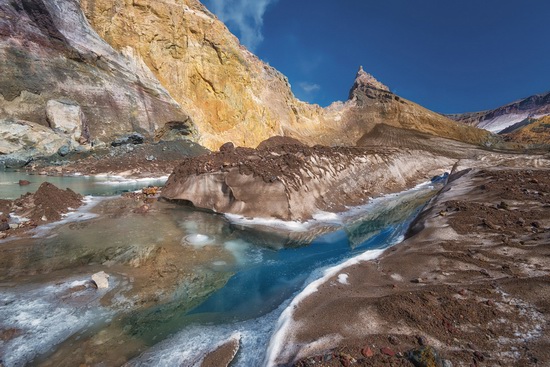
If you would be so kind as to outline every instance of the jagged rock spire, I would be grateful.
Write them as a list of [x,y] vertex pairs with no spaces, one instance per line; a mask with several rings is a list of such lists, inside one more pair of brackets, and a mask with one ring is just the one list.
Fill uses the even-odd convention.
[[360,66],[358,71],[353,85],[350,91],[349,99],[353,99],[357,90],[363,90],[366,88],[372,88],[390,92],[390,89],[376,79],[370,74],[363,70],[363,66]]

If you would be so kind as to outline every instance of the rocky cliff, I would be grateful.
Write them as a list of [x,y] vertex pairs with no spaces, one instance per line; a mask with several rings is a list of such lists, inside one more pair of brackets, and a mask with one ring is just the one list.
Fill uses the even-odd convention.
[[285,77],[245,49],[220,21],[196,0],[125,1],[121,0],[79,0],[87,17],[100,35],[117,50],[130,48],[140,56],[176,100],[189,112],[201,133],[200,142],[211,149],[216,149],[224,142],[231,141],[240,146],[255,147],[262,141],[274,135],[284,135],[298,138],[311,144],[340,145],[353,145],[367,132],[381,122],[478,144],[486,141],[489,135],[478,130],[457,125],[449,119],[396,96],[388,88],[361,69],[358,74],[347,102],[337,103],[326,109],[304,103],[295,98]]
[[[168,122],[178,121],[189,125],[190,133],[193,128],[188,116],[172,98],[134,51],[128,48],[114,49],[100,38],[89,25],[77,2],[72,0],[15,0],[0,2],[0,97],[0,135],[4,141],[1,154],[8,154],[33,148],[36,143],[48,139],[56,142],[45,151],[37,153],[50,154],[65,145],[70,149],[78,148],[82,144],[100,140],[106,142],[125,132],[136,131],[151,136]],[[13,128],[26,131],[21,137]]]
[[450,115],[447,116],[454,120],[472,126],[474,126],[488,130],[492,132],[499,133],[504,130],[513,125],[521,122],[529,118],[535,119],[546,115],[550,115],[550,92],[542,94],[534,95],[508,104],[493,110]]
[[319,107],[306,105],[293,97],[287,79],[275,69],[264,63],[244,48],[222,23],[199,2],[195,0],[126,1],[122,0],[81,0],[81,5],[91,23],[101,36],[117,50],[130,48],[140,56],[176,100],[191,114],[201,133],[201,143],[215,150],[223,143],[231,141],[240,146],[255,146],[266,138],[283,133],[283,126],[306,123],[310,118],[318,122]]
[[2,155],[25,151],[24,161],[34,156],[89,148],[88,143],[109,142],[121,134],[136,131],[151,139],[193,138],[211,149],[216,149],[224,142],[231,141],[240,146],[252,147],[275,134],[297,138],[311,145],[354,145],[377,124],[382,123],[477,144],[486,144],[491,138],[488,133],[458,124],[395,95],[383,84],[361,69],[357,75],[348,101],[336,103],[325,109],[299,101],[295,98],[285,77],[245,49],[226,27],[197,0],[124,1],[119,0],[15,0],[0,5],[0,66],[3,72],[0,76],[0,133],[3,139]]

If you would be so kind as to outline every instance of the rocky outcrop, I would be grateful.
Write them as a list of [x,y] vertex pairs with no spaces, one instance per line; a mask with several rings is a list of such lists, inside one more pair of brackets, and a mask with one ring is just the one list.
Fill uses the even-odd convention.
[[1,76],[0,117],[27,121],[52,128],[57,133],[70,137],[76,148],[80,144],[102,141],[108,143],[120,136],[132,132],[143,134],[147,139],[174,140],[197,137],[202,144],[214,150],[228,140],[239,146],[254,147],[267,138],[277,135],[295,138],[312,145],[353,145],[379,122],[478,144],[488,143],[489,135],[473,128],[460,126],[446,118],[396,96],[388,88],[361,69],[358,74],[347,102],[338,102],[325,109],[299,101],[293,96],[287,78],[246,50],[221,22],[196,0],[127,1],[121,0],[15,0],[0,6],[0,66],[3,71]]
[[179,121],[192,125],[188,116],[172,98],[143,62],[138,54],[129,49],[115,50],[100,38],[89,25],[76,0],[15,0],[0,3],[0,86],[0,119],[22,120],[51,129],[56,133],[70,138],[75,145],[99,140],[109,142],[117,136],[126,132],[135,131],[151,136],[168,122]]
[[455,161],[425,152],[389,149],[376,151],[358,148],[333,148],[318,146],[311,148],[294,144],[259,150],[244,148],[229,149],[208,155],[186,159],[174,170],[162,192],[162,197],[221,213],[231,213],[249,217],[269,217],[287,220],[307,220],[320,211],[340,212],[347,206],[365,203],[368,198],[385,193],[400,191],[430,178],[434,175],[449,169]]
[[333,105],[326,110],[326,120],[332,120],[337,121],[340,134],[336,138],[338,144],[355,144],[366,134],[370,132],[375,126],[381,123],[391,126],[478,145],[494,145],[500,141],[486,131],[458,124],[443,116],[396,95],[386,87],[360,68],[353,86],[350,92],[350,98],[347,102]]
[[200,130],[202,144],[214,150],[227,141],[233,141],[236,145],[253,147],[270,136],[283,134],[283,126],[306,123],[308,119],[318,120],[319,107],[310,106],[296,100],[292,94],[286,77],[247,51],[222,23],[197,0],[126,1],[122,0],[80,0],[81,5],[89,21],[102,37],[117,50],[130,49],[144,61],[170,93],[190,114]]
[[519,126],[514,125],[509,128],[511,132],[504,131],[503,137],[508,141],[520,144],[528,148],[543,148],[548,149],[550,146],[550,116],[546,116],[539,119],[527,119],[524,123],[520,123]]
[[499,133],[511,126],[530,118],[534,120],[543,116],[550,115],[550,92],[534,95],[508,104],[493,110],[459,114],[447,115],[452,119],[461,123],[485,129],[495,133]]
[[373,89],[378,89],[383,91],[390,92],[390,89],[376,79],[370,74],[363,70],[361,65],[358,71],[353,85],[350,91],[348,100],[353,100],[359,97],[361,91],[364,93],[366,89],[372,88]]
[[447,118],[400,98],[362,69],[358,73],[348,102],[335,104],[327,109],[301,102],[294,97],[287,79],[275,69],[264,63],[244,48],[220,21],[196,0],[163,0],[154,2],[113,0],[79,0],[87,17],[99,34],[117,50],[130,49],[140,57],[176,100],[189,112],[200,131],[200,143],[214,150],[229,140],[240,146],[255,147],[262,141],[274,135],[291,136],[309,144],[340,145],[353,145],[367,132],[380,122],[478,144],[487,142],[489,134],[467,127],[460,126]]
[[0,119],[0,166],[5,166],[9,168],[15,168],[23,166],[36,157],[45,155],[49,156],[55,154],[64,147],[68,149],[74,148],[75,142],[68,136],[63,134],[59,134],[49,128],[33,122],[9,119]]

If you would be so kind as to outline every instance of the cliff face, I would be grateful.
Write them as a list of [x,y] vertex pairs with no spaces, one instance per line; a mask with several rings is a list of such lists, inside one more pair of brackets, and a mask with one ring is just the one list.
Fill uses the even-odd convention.
[[361,69],[350,94],[350,101],[336,104],[326,109],[304,103],[294,98],[287,80],[284,76],[246,50],[221,22],[196,0],[127,1],[123,0],[80,0],[86,15],[99,34],[116,49],[132,48],[144,61],[176,100],[190,113],[201,134],[200,142],[211,149],[216,149],[224,142],[231,141],[240,146],[255,147],[260,142],[274,135],[285,135],[297,138],[312,144],[339,145],[353,145],[367,132],[381,122],[474,143],[484,142],[488,135],[475,129],[460,126],[446,118],[393,95],[388,88]]
[[137,131],[151,136],[168,121],[179,121],[191,125],[187,115],[162,86],[137,55],[130,49],[115,50],[100,38],[87,22],[76,0],[14,0],[0,3],[0,86],[0,119],[28,121],[55,129],[55,133],[67,135],[76,144],[98,139],[108,142],[121,133],[132,131]]
[[499,133],[512,126],[529,118],[539,118],[550,114],[550,92],[542,94],[534,95],[508,104],[493,110],[459,114],[449,115],[450,118],[461,123],[485,129],[495,133]]
[[191,114],[201,133],[201,143],[211,148],[216,148],[228,140],[243,146],[255,146],[267,137],[283,133],[282,126],[293,125],[298,121],[297,113],[305,116],[316,113],[299,113],[304,109],[312,111],[321,109],[303,104],[293,97],[287,80],[283,75],[248,52],[218,19],[196,0],[127,1],[123,0],[81,0],[82,9],[99,34],[116,49],[121,50],[130,47],[140,56],[176,100]]
[[171,136],[170,128],[183,132],[213,150],[226,141],[233,141],[236,145],[253,147],[271,136],[282,135],[297,138],[310,144],[339,145],[355,145],[360,138],[380,122],[474,143],[484,142],[488,135],[472,128],[462,127],[441,116],[392,94],[387,87],[362,70],[358,74],[348,102],[339,102],[325,109],[299,101],[293,96],[287,78],[246,50],[218,19],[196,0],[163,0],[155,1],[131,0],[15,0],[0,4],[0,86],[0,135],[7,133],[12,141],[18,139],[6,131],[15,124],[34,130],[31,124],[39,124],[51,129],[56,144],[49,146],[48,155],[65,145],[72,149],[97,139],[107,142],[124,133],[136,131],[150,137]]

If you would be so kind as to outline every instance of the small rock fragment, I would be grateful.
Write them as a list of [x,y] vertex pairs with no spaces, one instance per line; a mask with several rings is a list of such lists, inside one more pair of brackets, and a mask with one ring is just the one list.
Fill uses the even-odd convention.
[[422,336],[418,336],[417,339],[418,344],[422,346],[428,345],[427,344],[426,338]]
[[395,345],[399,344],[399,342],[398,338],[392,335],[388,337],[388,339],[391,344]]
[[92,279],[96,284],[98,289],[105,289],[109,287],[109,285],[108,281],[109,275],[107,274],[103,271],[102,271],[92,275]]
[[384,347],[380,349],[380,352],[385,355],[391,356],[391,357],[395,356],[396,352],[391,349],[387,347]]
[[361,352],[363,356],[369,358],[374,356],[374,352],[372,350],[369,346],[365,346],[362,350]]
[[484,361],[485,357],[484,356],[481,352],[477,351],[475,351],[474,354],[474,358],[480,361]]
[[30,181],[26,180],[19,180],[18,184],[20,185],[18,186],[26,186],[30,184]]
[[408,351],[406,354],[407,359],[416,367],[442,367],[443,363],[437,352],[433,347],[429,346],[425,346],[418,349]]

